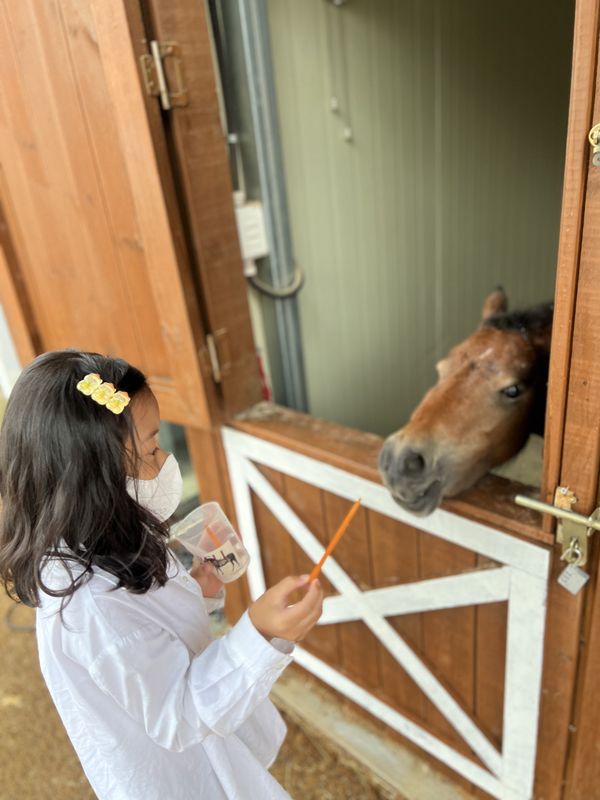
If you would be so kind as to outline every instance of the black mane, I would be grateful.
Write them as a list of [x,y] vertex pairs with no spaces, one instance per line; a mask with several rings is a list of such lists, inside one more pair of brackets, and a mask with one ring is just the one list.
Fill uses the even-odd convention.
[[520,309],[513,311],[494,315],[484,320],[483,325],[500,330],[513,331],[517,331],[525,335],[529,333],[544,331],[551,327],[552,323],[554,305],[553,302],[548,302],[525,309]]

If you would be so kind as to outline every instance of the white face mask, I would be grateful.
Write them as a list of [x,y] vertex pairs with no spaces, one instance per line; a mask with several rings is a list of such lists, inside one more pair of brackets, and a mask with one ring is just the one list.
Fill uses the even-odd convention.
[[180,503],[183,491],[183,481],[178,462],[173,455],[169,454],[158,474],[155,478],[147,480],[127,477],[127,491],[132,498],[162,521],[166,521],[174,512]]

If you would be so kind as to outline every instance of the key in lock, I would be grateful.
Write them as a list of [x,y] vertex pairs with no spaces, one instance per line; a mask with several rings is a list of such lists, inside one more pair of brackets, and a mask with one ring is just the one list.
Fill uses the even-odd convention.
[[567,562],[567,564],[574,566],[578,566],[582,559],[582,551],[578,539],[573,537],[561,556],[561,560]]

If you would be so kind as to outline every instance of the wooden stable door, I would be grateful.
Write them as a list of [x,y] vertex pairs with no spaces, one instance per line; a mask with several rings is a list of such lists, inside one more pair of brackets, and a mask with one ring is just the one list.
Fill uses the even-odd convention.
[[[278,408],[251,407],[260,394],[233,214],[224,132],[221,128],[208,21],[198,0],[20,0],[0,0],[0,199],[3,215],[1,273],[2,300],[23,355],[55,347],[73,346],[120,353],[147,371],[167,419],[184,424],[201,482],[234,513],[252,556],[248,582],[230,585],[231,613],[240,613],[248,598],[286,574],[308,570],[353,499],[363,496],[364,510],[323,573],[328,595],[321,624],[296,651],[297,663],[384,724],[382,735],[401,738],[478,796],[518,800],[593,800],[600,782],[596,721],[600,716],[594,677],[600,658],[600,594],[596,589],[598,548],[592,550],[589,585],[574,598],[555,583],[560,564],[551,527],[513,503],[516,486],[492,476],[424,521],[400,511],[381,486],[375,464],[382,439]],[[577,0],[573,75],[542,494],[550,503],[557,485],[569,485],[584,513],[595,507],[600,455],[599,305],[597,294],[600,248],[597,242],[600,169],[591,167],[587,131],[600,117],[597,82],[598,0]],[[144,94],[138,59],[152,39],[177,42],[184,64],[186,104],[161,112],[157,99]]]
[[[35,352],[70,347],[120,355],[148,374],[166,420],[197,428],[209,428],[223,405],[232,410],[259,398],[258,377],[247,310],[229,309],[212,318],[200,289],[200,277],[217,274],[209,288],[227,298],[228,286],[243,287],[223,137],[220,128],[213,74],[209,73],[210,97],[192,97],[204,114],[194,132],[195,170],[211,165],[205,180],[219,189],[220,208],[215,203],[216,190],[203,202],[201,226],[190,247],[178,208],[177,168],[171,164],[158,100],[144,93],[139,57],[149,49],[139,4],[125,0],[4,0],[0,4],[0,216],[2,220],[2,296],[24,364]],[[223,196],[229,199],[229,215],[223,211]],[[205,29],[203,52],[210,53]],[[216,387],[210,376],[218,370]]]

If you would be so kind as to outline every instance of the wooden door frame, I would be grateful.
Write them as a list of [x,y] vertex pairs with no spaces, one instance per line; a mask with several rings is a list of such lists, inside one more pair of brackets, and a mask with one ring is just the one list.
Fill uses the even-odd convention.
[[[600,450],[598,427],[586,414],[586,408],[599,408],[600,392],[592,371],[582,376],[582,368],[589,367],[594,332],[590,320],[600,324],[598,305],[594,305],[590,275],[600,267],[600,258],[589,245],[597,213],[590,202],[599,185],[599,175],[592,169],[587,133],[600,112],[598,89],[598,32],[600,3],[596,0],[577,0],[574,33],[573,65],[557,272],[553,334],[546,419],[544,472],[541,494],[544,501],[553,503],[556,486],[566,486],[573,490],[578,499],[577,510],[589,514],[596,504]],[[594,651],[599,658],[597,637],[586,646],[586,638],[594,620],[600,622],[599,599],[597,588],[598,546],[594,547],[588,568],[592,576],[591,584],[575,598],[559,586],[555,580],[565,565],[560,560],[560,548],[555,546],[549,589],[545,661],[540,722],[535,796],[538,800],[589,798],[594,795],[579,788],[600,780],[600,768],[585,756],[590,746],[588,727],[600,714],[600,703],[593,703],[594,692],[589,693],[583,707],[584,690],[590,679]],[[581,453],[581,421],[586,426],[585,453]],[[543,530],[553,531],[553,520],[548,517],[543,520]]]
[[[576,510],[590,514],[598,503],[598,481],[600,466],[600,379],[598,373],[600,314],[597,291],[597,278],[600,268],[600,239],[597,234],[600,217],[600,171],[591,165],[591,154],[587,134],[592,125],[600,120],[600,64],[598,46],[600,7],[598,0],[579,0],[577,11],[580,24],[576,29],[576,38],[581,37],[574,64],[572,104],[578,108],[571,121],[574,175],[566,175],[562,226],[565,288],[572,297],[574,287],[567,284],[569,261],[573,263],[571,282],[576,285],[574,313],[564,315],[564,325],[569,327],[570,358],[567,371],[556,359],[550,385],[551,396],[559,393],[562,424],[560,471],[556,483],[571,488],[577,497]],[[598,732],[600,705],[597,688],[600,665],[600,592],[599,588],[600,548],[597,541],[592,544],[591,556],[586,569],[592,577],[585,590],[575,597],[563,597],[561,625],[571,636],[571,661],[558,660],[555,653],[548,652],[548,669],[557,692],[561,682],[557,672],[572,673],[572,690],[563,779],[563,800],[583,800],[594,796],[600,784],[600,739]],[[568,189],[572,190],[573,206],[569,207]],[[546,721],[551,729],[553,716],[549,714]],[[551,731],[542,729],[542,736],[551,736]],[[550,416],[549,425],[558,423]]]

